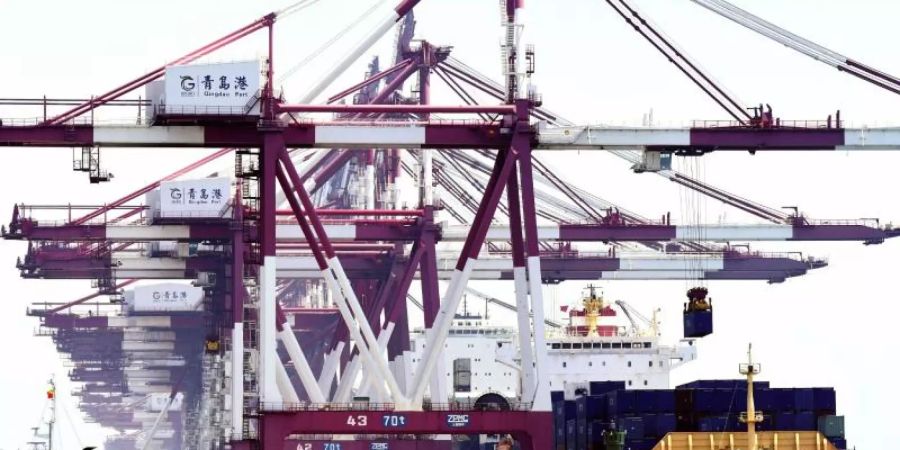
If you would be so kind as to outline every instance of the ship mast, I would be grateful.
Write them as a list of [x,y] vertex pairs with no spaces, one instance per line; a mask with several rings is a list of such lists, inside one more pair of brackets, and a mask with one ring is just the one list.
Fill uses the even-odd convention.
[[763,415],[761,411],[756,411],[753,396],[753,376],[759,374],[761,370],[759,364],[754,364],[752,357],[752,343],[748,345],[748,362],[740,365],[739,372],[747,377],[747,411],[740,416],[740,421],[747,423],[748,446],[748,450],[758,450],[758,437],[756,433],[756,424],[763,420]]
[[50,401],[50,416],[48,420],[48,450],[53,450],[53,428],[56,421],[56,403],[55,386],[55,382],[53,376],[49,381],[49,388],[47,394],[48,398]]

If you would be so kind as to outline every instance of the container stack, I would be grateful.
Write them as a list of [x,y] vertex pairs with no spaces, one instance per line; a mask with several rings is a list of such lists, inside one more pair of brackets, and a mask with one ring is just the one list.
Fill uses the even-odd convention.
[[[747,427],[737,419],[747,408],[746,380],[701,380],[679,386],[673,390],[626,390],[624,382],[591,382],[588,392],[567,400],[561,391],[552,393],[555,434],[555,450],[614,450],[603,443],[612,431],[626,432],[623,450],[650,450],[669,432],[743,432]],[[771,388],[767,382],[756,382],[753,387],[756,409],[763,412],[765,421],[757,424],[757,431],[820,431],[838,448],[846,449],[843,416],[836,416],[835,392],[833,388]]]

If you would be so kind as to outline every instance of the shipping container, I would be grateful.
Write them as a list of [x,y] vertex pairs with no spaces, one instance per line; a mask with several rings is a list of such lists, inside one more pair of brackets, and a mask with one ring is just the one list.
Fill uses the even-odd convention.
[[817,420],[813,412],[809,411],[800,411],[795,414],[795,420],[797,429],[803,431],[813,431],[817,429]]
[[651,436],[661,438],[667,434],[676,431],[676,418],[675,414],[655,414],[654,434]]
[[689,412],[680,412],[676,414],[676,431],[681,432],[688,432],[698,430],[698,418],[696,414]]
[[643,414],[652,413],[656,411],[657,395],[657,390],[634,390],[635,404],[635,408],[634,413]]
[[724,416],[709,416],[698,419],[698,431],[705,432],[722,432],[727,430],[727,425],[728,419]]
[[577,425],[575,419],[571,419],[566,422],[566,450],[577,450]]
[[605,394],[609,392],[625,389],[625,381],[593,381],[589,383],[589,395],[600,395]]
[[700,414],[716,412],[714,396],[716,392],[712,389],[705,388],[701,389],[693,389],[693,410]]
[[626,432],[626,439],[643,439],[645,434],[644,422],[642,417],[620,417],[617,421],[617,429]]
[[798,430],[796,423],[795,414],[792,412],[786,412],[778,412],[774,414],[774,424],[775,430],[780,431],[793,431]]
[[817,430],[827,437],[832,438],[843,438],[845,435],[844,420],[843,416],[830,415],[828,416],[823,416],[818,418]]
[[676,392],[673,390],[657,390],[654,407],[654,411],[658,413],[669,413],[673,415],[676,410]]
[[675,409],[676,413],[693,413],[694,409],[694,389],[677,389],[675,392]]
[[556,402],[565,400],[565,395],[564,391],[551,391],[551,403],[556,403]]
[[706,311],[686,311],[683,313],[684,335],[685,338],[701,338],[713,333],[713,315],[711,310]]
[[607,400],[606,396],[583,396],[576,399],[576,413],[578,419],[588,421],[604,419],[606,415],[606,404]]
[[[814,408],[817,412],[822,411],[832,411],[826,415],[834,415],[836,412],[836,394],[834,388],[813,388],[814,404]],[[818,414],[822,416],[826,414]]]
[[588,423],[580,419],[576,419],[576,450],[586,450],[587,442],[587,427]]
[[812,388],[799,388],[794,390],[794,411],[814,411],[814,392]]
[[841,450],[846,450],[847,448],[847,443],[846,439],[842,438],[833,438],[829,439],[832,443],[836,447]]
[[618,390],[620,391],[611,392],[606,395],[607,399],[607,416],[610,418],[634,413],[636,409],[636,404],[635,391],[625,390]]

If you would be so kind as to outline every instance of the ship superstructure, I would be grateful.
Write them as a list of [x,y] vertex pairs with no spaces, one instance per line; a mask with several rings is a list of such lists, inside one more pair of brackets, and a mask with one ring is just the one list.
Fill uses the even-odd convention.
[[[698,357],[694,339],[684,339],[674,344],[663,343],[659,338],[660,328],[655,316],[643,328],[632,307],[621,300],[612,307],[590,286],[580,308],[565,308],[564,322],[551,321],[546,338],[547,373],[551,390],[564,390],[571,396],[578,390],[587,390],[589,381],[623,381],[629,389],[669,389],[670,371]],[[454,320],[442,352],[446,393],[452,400],[476,399],[487,393],[497,393],[511,399],[521,396],[517,368],[521,362],[516,328],[495,325],[487,318],[464,309]],[[412,331],[411,339],[413,350],[410,356],[414,363],[422,357],[425,335],[424,330],[420,328]],[[620,323],[618,314],[620,310],[632,318],[627,324]]]

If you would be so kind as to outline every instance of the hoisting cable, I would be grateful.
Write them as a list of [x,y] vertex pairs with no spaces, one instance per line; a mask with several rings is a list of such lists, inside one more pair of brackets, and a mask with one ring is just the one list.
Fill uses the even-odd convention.
[[[705,93],[719,105],[740,124],[745,125],[750,116],[741,106],[713,82],[692,63],[686,57],[683,52],[679,51],[665,39],[652,27],[632,8],[622,0],[615,0],[630,12],[638,22],[633,20],[612,0],[605,1],[637,32],[681,71],[686,76]],[[640,24],[656,36],[656,40],[643,30]],[[717,91],[719,95],[714,94],[710,89]],[[706,81],[705,85],[698,77]],[[691,73],[692,70],[696,76]]]
[[321,0],[300,0],[277,11],[275,13],[278,18],[283,18],[287,17],[308,7],[316,3]]
[[711,11],[736,23],[816,60],[832,66],[840,71],[848,73],[870,83],[900,95],[900,79],[877,69],[861,63],[790,32],[723,0],[690,0]]
[[379,0],[348,25],[339,31],[319,47],[300,61],[282,73],[276,82],[279,84],[287,78],[291,76],[326,51],[352,29],[358,25],[367,18],[380,6],[384,4],[388,0]]

